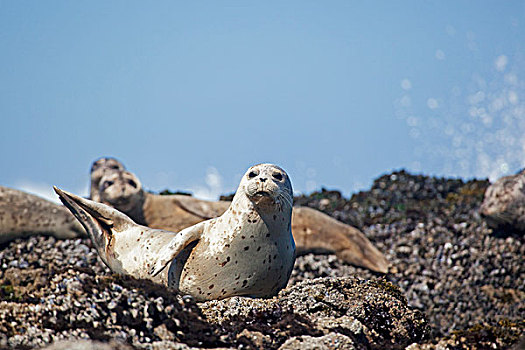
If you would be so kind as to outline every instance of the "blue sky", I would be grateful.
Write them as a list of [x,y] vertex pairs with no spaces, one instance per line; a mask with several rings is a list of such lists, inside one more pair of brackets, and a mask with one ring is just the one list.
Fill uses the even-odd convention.
[[525,3],[521,1],[410,1],[400,2],[378,1],[203,1],[193,2],[159,1],[148,3],[140,1],[0,1],[0,135],[1,185],[28,190],[47,196],[54,185],[85,195],[91,161],[101,156],[115,156],[139,176],[146,189],[188,190],[203,198],[216,198],[218,194],[232,192],[247,167],[260,162],[277,163],[289,172],[296,192],[310,192],[323,187],[340,190],[346,195],[368,187],[375,177],[400,167],[418,173],[469,178],[497,177],[525,167]]

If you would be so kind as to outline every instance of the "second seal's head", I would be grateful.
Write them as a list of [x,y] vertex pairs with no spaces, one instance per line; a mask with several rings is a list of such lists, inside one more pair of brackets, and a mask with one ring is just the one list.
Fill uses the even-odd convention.
[[141,205],[139,203],[142,199],[143,193],[142,186],[138,178],[133,173],[126,171],[117,171],[101,177],[99,188],[100,201],[105,204],[112,206],[123,212],[127,212]]

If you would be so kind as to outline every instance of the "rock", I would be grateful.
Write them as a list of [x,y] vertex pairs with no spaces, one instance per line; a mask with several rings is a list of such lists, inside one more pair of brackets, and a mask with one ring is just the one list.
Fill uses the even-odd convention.
[[[332,191],[321,191],[297,198],[296,204],[317,208],[321,206],[320,200],[328,198],[331,203],[325,206],[324,212],[347,223],[356,224],[385,255],[392,264],[387,280],[400,287],[410,304],[427,314],[433,338],[449,337],[456,331],[466,330],[484,323],[496,328],[501,327],[499,321],[506,319],[515,322],[523,319],[525,274],[523,259],[525,252],[525,238],[518,232],[508,232],[504,235],[489,228],[478,213],[488,181],[436,178],[399,171],[382,176],[375,181],[370,190],[355,194],[348,200]],[[334,276],[357,275],[363,278],[372,279],[376,277],[367,271],[342,264],[333,255],[323,256],[309,254],[297,258],[296,267],[292,274],[291,284],[317,276]],[[504,342],[507,348],[512,342]]]
[[104,343],[96,341],[84,340],[77,340],[73,341],[62,341],[56,342],[41,349],[46,350],[131,350],[134,349],[130,346],[125,344],[112,341],[108,343]]
[[287,340],[278,350],[294,350],[298,349],[307,350],[321,350],[344,349],[352,350],[356,348],[352,339],[344,335],[335,333],[330,333],[321,337],[303,336],[293,337]]
[[[256,331],[268,336],[263,344],[264,348],[275,348],[285,343],[287,338],[302,336],[309,336],[308,343],[323,341],[316,338],[333,334],[343,335],[360,347],[373,348],[403,348],[412,343],[426,339],[430,333],[426,319],[422,313],[409,307],[406,300],[398,288],[385,281],[367,281],[356,278],[319,278],[313,280],[303,281],[280,292],[278,296],[271,299],[254,299],[237,297],[219,301],[211,301],[199,305],[205,318],[211,323],[221,325],[228,332],[235,333],[244,328],[250,331]],[[254,343],[247,342],[249,346],[256,347]],[[296,338],[298,343],[304,338]]]

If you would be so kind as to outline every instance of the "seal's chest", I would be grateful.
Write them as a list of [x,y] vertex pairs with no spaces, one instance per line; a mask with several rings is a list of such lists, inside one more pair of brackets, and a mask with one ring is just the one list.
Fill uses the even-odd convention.
[[224,232],[220,225],[216,225],[198,244],[192,252],[183,269],[179,287],[182,291],[193,295],[200,299],[218,299],[235,295],[267,296],[272,295],[285,286],[294,261],[293,242],[290,232],[283,228],[273,230],[262,222],[256,222],[243,225],[234,231]]

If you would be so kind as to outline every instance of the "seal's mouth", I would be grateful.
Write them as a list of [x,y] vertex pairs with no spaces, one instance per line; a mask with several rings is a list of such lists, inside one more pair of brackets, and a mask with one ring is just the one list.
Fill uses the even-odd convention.
[[267,191],[261,190],[256,192],[252,195],[249,195],[250,199],[255,203],[257,204],[268,203],[273,203],[274,199],[273,195],[269,192]]
[[270,193],[266,191],[259,191],[254,194],[255,197],[271,197]]

